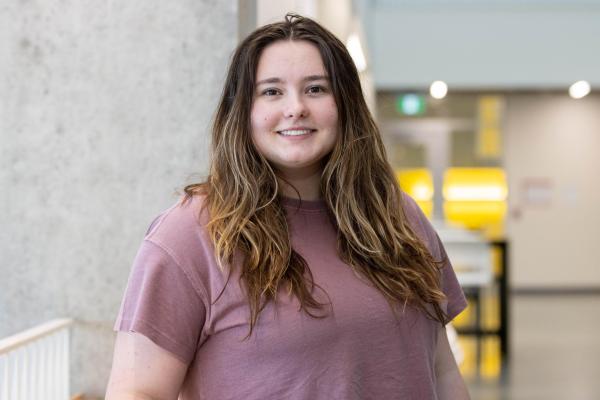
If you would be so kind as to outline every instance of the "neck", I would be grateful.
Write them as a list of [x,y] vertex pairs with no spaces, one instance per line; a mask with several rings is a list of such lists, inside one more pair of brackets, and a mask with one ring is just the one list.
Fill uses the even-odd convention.
[[312,201],[321,199],[320,185],[322,168],[315,168],[317,169],[298,171],[278,171],[279,190],[280,194],[286,197],[298,199],[299,195],[302,200]]

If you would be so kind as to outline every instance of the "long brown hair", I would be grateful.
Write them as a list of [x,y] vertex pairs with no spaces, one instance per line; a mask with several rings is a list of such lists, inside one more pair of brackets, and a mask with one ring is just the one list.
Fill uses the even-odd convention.
[[435,260],[409,226],[403,210],[401,194],[392,169],[387,161],[381,137],[364,99],[357,70],[346,48],[334,35],[314,21],[295,14],[287,14],[284,21],[258,28],[239,44],[232,58],[212,129],[212,156],[209,176],[205,182],[185,187],[186,198],[199,194],[205,195],[204,205],[211,216],[207,228],[220,265],[231,264],[235,253],[239,251],[243,255],[240,278],[246,290],[250,308],[250,335],[264,306],[270,301],[275,301],[278,291],[284,287],[298,299],[303,310],[315,318],[324,305],[315,300],[312,294],[315,284],[306,262],[291,246],[285,212],[281,204],[276,172],[265,158],[257,152],[251,140],[250,116],[255,90],[255,75],[262,50],[273,42],[284,40],[301,40],[310,42],[318,48],[330,80],[338,111],[339,139],[326,162],[321,178],[321,192],[338,230],[338,251],[341,259],[372,283],[394,307],[401,303],[414,305],[443,324],[445,317],[439,304],[445,297],[440,288],[440,260]]

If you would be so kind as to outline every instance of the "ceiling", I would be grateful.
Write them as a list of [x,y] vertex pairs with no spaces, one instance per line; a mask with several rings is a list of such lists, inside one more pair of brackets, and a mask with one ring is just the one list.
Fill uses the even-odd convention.
[[516,0],[354,0],[354,11],[359,15],[366,33],[368,54],[376,88],[380,90],[422,90],[435,80],[444,80],[453,90],[530,90],[565,89],[577,80],[587,80],[595,88],[600,87],[600,1]]

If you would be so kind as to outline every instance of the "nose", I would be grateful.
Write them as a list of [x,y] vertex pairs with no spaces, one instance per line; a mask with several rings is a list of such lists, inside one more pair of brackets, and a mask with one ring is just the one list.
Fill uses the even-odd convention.
[[290,95],[286,104],[286,108],[284,113],[286,118],[303,118],[308,116],[308,109],[303,98],[299,95]]

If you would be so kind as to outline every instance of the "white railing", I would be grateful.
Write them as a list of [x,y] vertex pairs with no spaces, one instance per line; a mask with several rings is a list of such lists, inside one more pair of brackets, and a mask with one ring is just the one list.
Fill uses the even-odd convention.
[[0,340],[0,400],[69,400],[69,327],[73,322],[69,319],[56,319],[12,336]]

